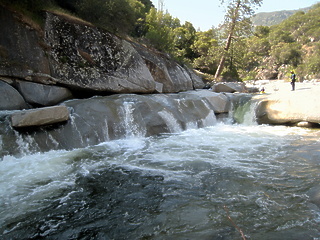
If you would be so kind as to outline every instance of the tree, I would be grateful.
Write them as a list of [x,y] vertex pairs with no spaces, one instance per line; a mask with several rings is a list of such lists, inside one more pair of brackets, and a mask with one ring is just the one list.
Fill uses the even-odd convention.
[[205,73],[214,74],[217,68],[218,62],[219,60],[217,56],[218,56],[219,48],[218,42],[216,34],[216,29],[211,29],[209,30],[204,32],[200,32],[202,31],[196,33],[196,38],[193,45],[192,46],[192,50],[195,54],[195,58],[193,62],[193,67]]
[[225,16],[226,30],[228,37],[227,37],[223,53],[217,70],[215,74],[215,79],[219,79],[220,76],[223,70],[227,55],[231,45],[232,40],[235,34],[236,27],[244,24],[241,28],[248,26],[248,23],[250,23],[249,18],[254,14],[253,7],[254,5],[261,6],[262,0],[221,0],[222,5],[227,1],[228,1],[227,12]]
[[112,32],[117,33],[123,33],[125,34],[133,32],[136,26],[137,20],[141,17],[145,15],[145,5],[141,2],[137,0],[116,0],[118,1],[110,0],[77,0],[75,8],[76,8],[76,13],[82,18],[98,26],[106,29]]
[[254,35],[259,38],[264,38],[268,36],[270,32],[270,27],[266,26],[258,26],[256,27],[255,28]]
[[185,61],[189,59],[192,60],[194,59],[195,55],[194,51],[192,49],[192,45],[193,45],[196,38],[196,31],[192,24],[188,22],[185,22],[182,26],[175,29],[174,32],[174,36],[175,56],[180,59]]
[[154,8],[151,8],[150,12],[147,14],[146,19],[147,32],[145,37],[152,43],[154,47],[161,51],[165,51],[171,54],[174,49],[174,30],[181,26],[179,19],[173,17],[167,12],[165,13]]

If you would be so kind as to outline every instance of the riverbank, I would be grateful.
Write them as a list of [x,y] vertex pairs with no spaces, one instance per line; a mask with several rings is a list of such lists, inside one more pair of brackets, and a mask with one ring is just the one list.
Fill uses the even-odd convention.
[[313,93],[317,92],[320,93],[320,82],[316,81],[302,82],[296,82],[296,86],[295,91],[291,91],[291,86],[290,82],[283,80],[261,80],[255,82],[255,86],[259,88],[260,90],[263,86],[265,89],[266,94],[276,94],[277,96],[290,94],[293,92],[299,92],[299,95],[301,91],[305,93]]

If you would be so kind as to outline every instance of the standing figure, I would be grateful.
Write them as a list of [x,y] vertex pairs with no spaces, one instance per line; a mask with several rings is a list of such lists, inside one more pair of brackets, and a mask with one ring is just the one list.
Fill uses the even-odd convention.
[[296,90],[295,89],[296,75],[293,70],[292,72],[291,70],[291,79],[292,91]]

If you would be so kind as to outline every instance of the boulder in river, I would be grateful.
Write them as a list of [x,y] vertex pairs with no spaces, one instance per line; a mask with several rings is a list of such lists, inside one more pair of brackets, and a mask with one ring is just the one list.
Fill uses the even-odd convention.
[[11,123],[12,127],[16,128],[35,127],[54,124],[64,122],[68,120],[69,118],[69,112],[66,106],[55,106],[54,107],[50,107],[34,109],[23,111],[17,112],[11,115]]

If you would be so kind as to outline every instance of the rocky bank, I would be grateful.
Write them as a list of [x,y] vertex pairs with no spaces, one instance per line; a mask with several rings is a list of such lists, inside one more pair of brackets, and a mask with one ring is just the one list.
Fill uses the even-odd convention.
[[45,12],[45,22],[44,27],[40,27],[28,18],[18,13],[0,5],[0,98],[0,110],[13,110],[55,105],[65,100],[77,97],[123,93],[175,93],[204,87],[203,81],[190,69],[177,63],[166,55],[127,40],[121,38],[81,20],[72,17],[51,12]]
[[[145,122],[145,135],[158,134],[162,132],[171,132],[168,117],[179,123],[182,130],[189,124],[194,124],[201,128],[201,122],[211,114],[227,114],[231,109],[231,104],[243,102],[237,97],[220,93],[246,92],[247,88],[242,84],[229,83],[225,84],[216,84],[211,90],[177,95],[169,94],[204,88],[205,85],[199,76],[186,66],[182,66],[164,54],[131,41],[120,38],[79,19],[52,12],[45,12],[45,24],[42,28],[24,16],[0,5],[0,110],[25,110],[21,112],[4,113],[0,120],[6,124],[10,115],[11,127],[20,128],[49,125],[55,123],[67,123],[74,126],[75,118],[84,119],[83,126],[87,124],[90,128],[79,131],[81,136],[87,134],[89,141],[95,143],[89,133],[95,129],[94,124],[112,126],[107,134],[110,139],[118,138],[124,130],[116,130],[121,116],[125,120],[125,115],[133,111],[138,114],[140,122]],[[254,101],[258,102],[256,109],[256,117],[259,124],[279,124],[313,126],[319,124],[317,93],[307,93],[306,89],[297,87],[297,91],[290,93],[290,86],[288,82],[286,92],[281,91],[270,93],[270,87],[267,88],[267,94],[254,96]],[[84,102],[76,99],[96,96],[110,95],[111,99],[90,98]],[[166,93],[170,95],[156,97],[151,93]],[[254,95],[247,95],[243,98],[247,101]],[[126,97],[116,94],[130,94]],[[153,99],[162,99],[159,103]],[[137,104],[133,109],[131,103]],[[127,98],[132,99],[127,103]],[[8,129],[3,131],[4,135]],[[59,107],[49,107],[59,105]],[[117,109],[113,107],[119,105]]]

